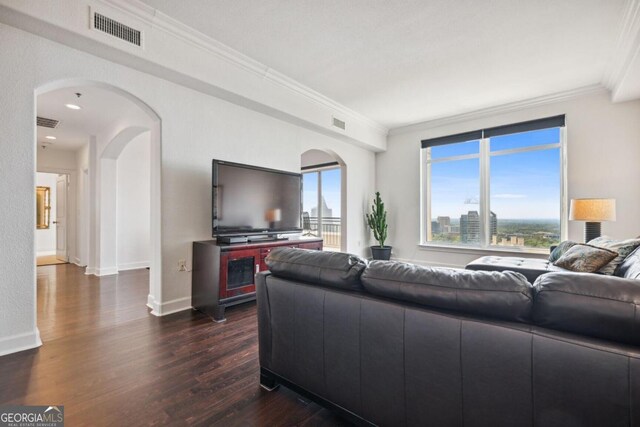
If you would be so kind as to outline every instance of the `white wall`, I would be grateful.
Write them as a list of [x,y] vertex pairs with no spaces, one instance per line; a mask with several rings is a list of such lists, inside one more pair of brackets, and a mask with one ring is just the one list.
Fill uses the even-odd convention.
[[75,159],[77,175],[77,186],[75,194],[76,200],[76,211],[77,224],[76,231],[77,229],[75,245],[77,249],[77,253],[74,262],[81,266],[87,266],[89,259],[89,200],[90,196],[89,185],[89,144],[87,143],[75,152]]
[[48,229],[36,229],[36,256],[53,255],[56,253],[56,225],[53,223],[56,219],[56,192],[57,174],[45,173],[37,173],[36,180],[36,186],[50,187],[50,204],[51,208],[50,213],[50,225]]
[[70,171],[75,171],[77,166],[76,163],[76,155],[75,151],[55,149],[55,146],[50,146],[44,149],[39,145],[37,149],[37,166],[38,170],[56,169]]
[[150,240],[150,134],[146,132],[130,141],[121,153],[117,160],[117,270],[123,270],[148,267],[150,256],[149,250]]
[[[420,141],[424,139],[561,114],[566,114],[568,169],[568,198],[599,197],[614,197],[617,201],[617,222],[603,223],[603,233],[616,238],[630,238],[640,234],[640,191],[637,185],[640,180],[640,169],[637,164],[640,157],[640,101],[615,104],[610,102],[608,93],[600,92],[556,103],[460,121],[452,120],[445,124],[435,126],[428,123],[394,131],[389,139],[387,152],[377,154],[376,169],[377,186],[386,202],[390,217],[389,243],[394,246],[393,257],[424,263],[451,266],[462,266],[485,253],[469,250],[448,250],[425,249],[418,246],[420,221],[419,212],[419,161]],[[568,237],[572,240],[582,241],[584,223],[569,221]]]
[[4,179],[0,191],[0,230],[6,255],[0,258],[0,353],[37,345],[38,341],[35,320],[35,287],[34,246],[35,200],[33,196],[35,155],[34,90],[53,81],[73,78],[105,82],[128,91],[148,104],[162,118],[162,273],[162,287],[161,314],[190,307],[191,275],[177,271],[177,261],[184,258],[190,261],[192,241],[211,238],[211,193],[210,189],[211,159],[215,158],[299,172],[302,152],[314,148],[331,150],[347,163],[345,179],[348,191],[347,250],[361,254],[368,243],[368,231],[364,228],[363,209],[373,191],[375,157],[372,152],[343,141],[264,115],[126,67],[112,63],[5,25],[0,25],[0,46],[3,56],[0,66],[0,94],[13,102],[0,104],[0,170]]
[[313,166],[327,163],[336,162],[337,160],[327,153],[316,149],[315,149],[304,152],[301,157],[301,166],[304,167],[309,166]]

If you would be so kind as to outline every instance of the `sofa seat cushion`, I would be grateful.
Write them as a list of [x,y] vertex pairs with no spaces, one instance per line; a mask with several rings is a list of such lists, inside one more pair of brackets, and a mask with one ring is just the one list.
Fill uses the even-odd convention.
[[337,252],[322,252],[311,250],[288,248],[276,248],[266,257],[265,262],[274,276],[337,288],[348,290],[362,290],[360,277],[366,266],[366,261],[358,256]]
[[502,319],[526,322],[529,317],[532,306],[532,286],[523,275],[511,271],[501,272],[469,271],[469,270],[427,267],[392,261],[371,261],[360,278],[365,289],[373,294],[426,306]]
[[473,261],[466,266],[467,269],[472,270],[495,271],[512,271],[520,273],[524,275],[530,283],[534,283],[537,278],[541,275],[550,272],[567,271],[562,268],[553,265],[550,261],[543,259],[516,257],[484,256]]
[[550,273],[539,277],[534,286],[533,322],[541,326],[631,344],[640,345],[640,281],[620,278],[613,276],[597,275],[586,273]]

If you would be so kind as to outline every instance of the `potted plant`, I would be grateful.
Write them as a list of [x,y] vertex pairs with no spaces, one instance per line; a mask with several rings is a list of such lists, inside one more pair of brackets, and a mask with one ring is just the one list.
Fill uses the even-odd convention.
[[380,197],[380,193],[376,192],[371,214],[366,214],[366,217],[369,228],[373,231],[374,237],[379,244],[378,246],[371,246],[372,259],[376,260],[389,260],[390,258],[392,246],[384,246],[384,244],[387,238],[387,232],[388,228],[387,219],[387,213]]

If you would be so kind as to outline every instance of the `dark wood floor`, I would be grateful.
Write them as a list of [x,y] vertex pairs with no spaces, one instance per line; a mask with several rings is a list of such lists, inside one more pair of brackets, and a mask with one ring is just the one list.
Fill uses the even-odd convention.
[[159,318],[149,314],[145,306],[148,289],[148,270],[136,270],[102,278],[87,276],[76,265],[38,266],[38,325],[45,345],[37,349],[0,357],[0,405],[15,404],[64,405],[67,426],[205,425],[210,426],[330,426],[347,424],[325,409],[302,399],[293,392],[283,387],[274,392],[267,392],[259,388],[256,308],[253,302],[227,310],[227,323],[217,324],[198,312],[186,311]]

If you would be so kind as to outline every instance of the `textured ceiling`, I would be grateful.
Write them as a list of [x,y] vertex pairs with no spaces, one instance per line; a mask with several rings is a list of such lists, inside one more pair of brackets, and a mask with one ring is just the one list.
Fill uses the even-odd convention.
[[625,0],[423,0],[418,1],[342,0],[191,0],[187,2],[171,0],[142,0],[147,4],[335,100],[389,127],[394,127],[600,83],[619,31]]

